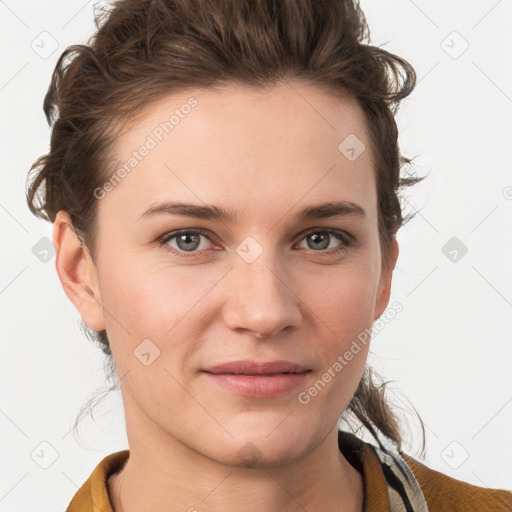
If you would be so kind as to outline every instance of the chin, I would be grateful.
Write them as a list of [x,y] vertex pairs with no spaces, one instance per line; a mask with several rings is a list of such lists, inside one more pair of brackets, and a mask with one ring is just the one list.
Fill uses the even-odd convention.
[[291,446],[284,449],[281,445],[277,451],[275,444],[267,441],[267,446],[259,445],[250,441],[246,441],[241,447],[232,452],[219,454],[216,460],[230,466],[241,468],[266,468],[276,466],[280,466],[291,462],[297,459],[301,455],[297,451],[297,447]]
[[[280,426],[278,421],[259,422],[259,428],[255,429],[253,424],[247,429],[240,428],[236,429],[227,427],[227,430],[232,434],[233,438],[214,439],[210,446],[216,447],[216,453],[212,458],[229,466],[252,468],[277,466],[286,464],[293,461],[302,456],[307,447],[313,441],[304,437],[305,429],[297,424],[295,428],[290,424],[285,427],[283,422]],[[280,416],[280,422],[286,416]]]

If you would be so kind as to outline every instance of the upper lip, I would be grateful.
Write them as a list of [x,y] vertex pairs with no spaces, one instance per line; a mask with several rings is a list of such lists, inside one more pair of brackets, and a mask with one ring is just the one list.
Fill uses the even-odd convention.
[[210,367],[204,368],[203,371],[216,374],[227,373],[234,374],[257,375],[262,375],[284,373],[302,373],[308,371],[308,368],[296,363],[290,361],[280,360],[275,361],[261,362],[246,360],[236,361],[228,362]]

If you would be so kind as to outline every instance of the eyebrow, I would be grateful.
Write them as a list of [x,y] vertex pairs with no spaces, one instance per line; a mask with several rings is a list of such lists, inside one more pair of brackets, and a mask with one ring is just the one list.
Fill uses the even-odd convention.
[[[177,202],[170,202],[166,201],[154,204],[139,216],[138,221],[146,218],[164,214],[169,215],[177,215],[210,220],[218,220],[227,223],[236,223],[238,218],[235,211],[212,205],[199,205]],[[299,211],[295,217],[297,221],[301,222],[336,217],[354,216],[362,218],[366,218],[366,212],[362,207],[349,201],[330,201],[306,207]]]

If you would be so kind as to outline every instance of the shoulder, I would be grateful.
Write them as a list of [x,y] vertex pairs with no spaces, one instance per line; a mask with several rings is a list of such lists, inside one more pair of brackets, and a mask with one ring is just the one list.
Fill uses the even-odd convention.
[[507,490],[481,487],[458,480],[428,467],[417,460],[406,454],[402,455],[417,479],[430,512],[512,512],[512,490]]
[[121,470],[128,460],[130,454],[130,450],[123,450],[105,456],[97,465],[92,472],[89,477],[75,494],[68,506],[65,512],[113,512],[113,510],[108,492],[108,480],[109,476]]

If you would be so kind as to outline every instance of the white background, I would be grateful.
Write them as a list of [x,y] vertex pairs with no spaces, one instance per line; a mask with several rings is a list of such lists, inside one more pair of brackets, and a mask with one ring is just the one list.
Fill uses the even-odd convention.
[[[395,272],[391,302],[399,300],[405,309],[373,339],[371,361],[384,377],[393,381],[398,405],[407,396],[427,425],[427,465],[446,474],[480,486],[512,489],[512,183],[509,148],[512,135],[512,0],[449,1],[441,0],[362,0],[374,43],[409,60],[418,73],[418,88],[402,103],[398,116],[401,152],[414,159],[416,173],[430,177],[407,192],[410,204],[407,211],[420,210],[414,219],[399,232],[400,255]],[[80,318],[62,289],[55,270],[55,257],[43,264],[31,250],[42,237],[51,238],[51,225],[33,217],[25,202],[25,179],[33,161],[48,150],[50,133],[41,107],[57,57],[69,44],[84,43],[93,32],[93,2],[70,0],[37,2],[6,0],[0,2],[2,64],[0,78],[0,138],[2,145],[0,216],[3,243],[0,292],[3,332],[0,383],[0,419],[1,445],[0,510],[19,511],[33,510],[46,511],[63,510],[103,456],[127,447],[120,395],[114,393],[98,407],[94,421],[87,417],[80,425],[81,444],[70,431],[81,405],[104,384],[103,356],[79,331]],[[455,236],[469,249],[454,263],[441,250]],[[40,467],[32,457],[33,452],[52,454],[44,441],[57,450],[58,458],[47,470]],[[42,58],[32,47],[45,36],[47,49],[58,44],[55,52]],[[409,451],[415,457],[418,453],[419,439],[417,435]],[[407,408],[405,414],[417,434],[417,424]]]

